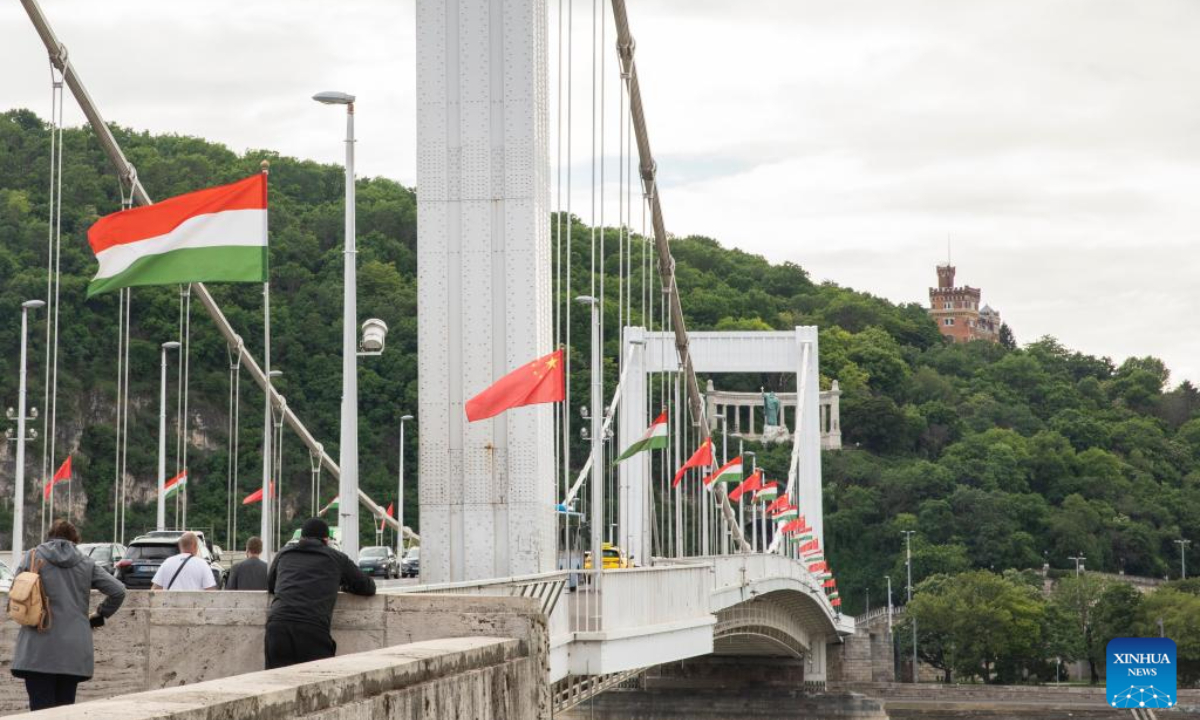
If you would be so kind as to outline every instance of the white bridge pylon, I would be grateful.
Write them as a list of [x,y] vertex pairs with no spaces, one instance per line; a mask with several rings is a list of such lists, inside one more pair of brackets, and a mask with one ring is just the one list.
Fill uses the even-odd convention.
[[[797,373],[796,444],[798,455],[794,486],[788,489],[824,549],[821,473],[821,444],[819,418],[819,376],[818,329],[814,326],[798,326],[792,331],[761,332],[755,331],[706,331],[689,333],[692,362],[697,373]],[[680,366],[673,333],[647,331],[640,327],[625,327],[623,334],[623,355],[628,361],[619,409],[618,447],[626,448],[639,438],[652,419],[647,396],[647,374],[678,371]],[[646,558],[651,547],[652,499],[649,454],[643,453],[619,464],[618,499],[619,539],[634,558]]]

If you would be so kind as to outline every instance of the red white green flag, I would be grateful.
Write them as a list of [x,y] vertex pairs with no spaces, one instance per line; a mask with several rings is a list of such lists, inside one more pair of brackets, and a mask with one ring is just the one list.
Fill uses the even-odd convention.
[[705,488],[710,489],[717,484],[731,484],[741,482],[743,477],[743,459],[739,456],[734,458],[718,469],[704,480]]
[[795,505],[789,505],[776,511],[773,517],[777,522],[781,522],[793,520],[799,518],[799,508]]
[[618,463],[641,452],[667,448],[669,442],[668,431],[668,413],[664,410],[653,422],[640,439],[629,446],[613,463]]
[[187,471],[185,470],[180,473],[166,482],[163,491],[165,499],[170,497],[181,489],[185,488],[188,480]]
[[763,485],[761,489],[754,495],[754,502],[773,502],[777,499],[779,491],[779,486],[777,482],[772,482]]
[[201,190],[140,207],[111,214],[100,219],[88,229],[88,241],[100,265],[87,291],[88,297],[114,289],[137,286],[184,284],[194,282],[264,282],[267,277],[267,176],[261,173],[232,184]]

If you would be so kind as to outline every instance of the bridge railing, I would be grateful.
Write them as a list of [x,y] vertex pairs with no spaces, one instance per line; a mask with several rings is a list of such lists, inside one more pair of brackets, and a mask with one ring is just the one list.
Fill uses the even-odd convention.
[[614,632],[703,618],[709,616],[710,570],[707,565],[684,565],[613,570],[605,570],[600,593],[593,591],[596,570],[581,571],[578,590],[570,596],[571,632]]

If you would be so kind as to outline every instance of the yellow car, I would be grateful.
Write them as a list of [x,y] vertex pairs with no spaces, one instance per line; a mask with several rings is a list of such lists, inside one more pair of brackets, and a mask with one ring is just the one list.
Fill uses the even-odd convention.
[[[623,569],[631,567],[629,561],[622,550],[611,543],[604,543],[602,547],[603,559],[603,569]],[[591,551],[584,553],[584,565],[583,569],[588,570],[592,569]]]

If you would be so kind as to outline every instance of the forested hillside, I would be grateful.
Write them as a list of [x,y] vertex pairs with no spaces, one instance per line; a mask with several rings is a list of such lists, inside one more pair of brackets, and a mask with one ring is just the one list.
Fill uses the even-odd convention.
[[[948,345],[919,305],[898,305],[832,284],[815,283],[798,265],[775,265],[707,238],[691,237],[673,241],[684,310],[692,329],[764,329],[819,325],[823,382],[838,378],[843,392],[842,425],[846,449],[824,455],[827,546],[848,611],[861,610],[867,586],[879,603],[886,573],[902,589],[903,530],[914,529],[915,580],[943,571],[1069,566],[1068,556],[1086,554],[1088,568],[1157,576],[1178,571],[1175,538],[1196,536],[1200,523],[1200,395],[1188,382],[1172,386],[1167,368],[1153,357],[1115,361],[1075,353],[1048,337],[1017,348],[980,343]],[[256,151],[242,155],[193,137],[156,136],[119,129],[117,135],[152,196],[163,197],[248,176],[270,159],[273,364],[283,369],[282,392],[331,451],[336,452],[341,288],[342,169]],[[77,516],[91,538],[111,533],[117,295],[83,299],[94,265],[84,234],[91,221],[120,207],[118,181],[88,131],[68,130],[64,160],[63,259],[59,446],[75,451]],[[363,488],[385,503],[394,497],[399,416],[416,408],[415,191],[385,179],[362,179],[358,185],[360,314],[383,318],[391,327],[386,354],[361,363]],[[16,405],[20,301],[44,295],[48,172],[48,128],[31,112],[0,114],[0,404]],[[190,453],[192,524],[224,530],[229,379],[227,350],[199,306],[192,308],[191,398],[196,433]],[[178,288],[134,290],[134,396],[129,464],[140,502],[130,516],[130,530],[142,530],[152,519],[159,344],[178,334]],[[242,378],[241,493],[252,490],[260,472],[261,394]],[[261,348],[261,291],[255,286],[217,286],[212,289],[252,349]],[[284,491],[289,519],[309,512],[309,459],[296,440],[285,440]],[[574,221],[573,294],[586,290],[590,229]],[[39,317],[33,327],[32,396],[41,404],[44,327]],[[587,344],[573,346],[575,398],[585,398]],[[724,386],[786,388],[787,378],[721,378]],[[776,447],[759,456],[775,477],[786,474],[786,449]],[[614,288],[619,264],[615,241],[607,247],[605,267]],[[11,498],[11,447],[0,474]],[[575,313],[574,337],[586,338],[586,317]],[[40,469],[41,441],[30,449],[34,479]],[[615,364],[617,335],[610,331],[606,356]],[[257,527],[257,510],[249,509],[239,527]],[[416,517],[415,489],[407,498],[408,518]],[[35,519],[36,480],[26,500]],[[409,458],[414,458],[418,428],[410,436]],[[915,296],[926,280],[912,278]]]

